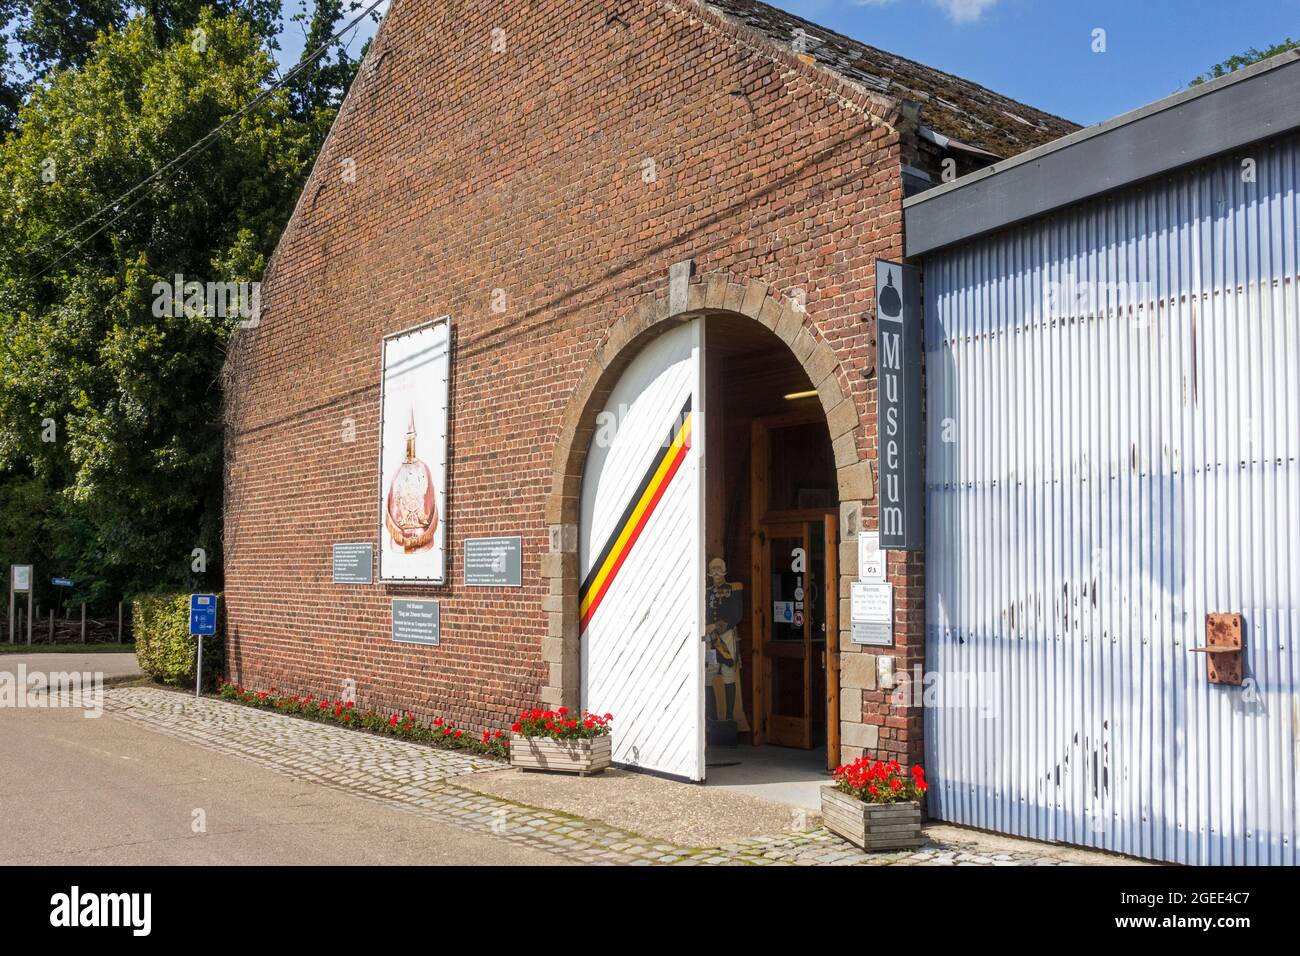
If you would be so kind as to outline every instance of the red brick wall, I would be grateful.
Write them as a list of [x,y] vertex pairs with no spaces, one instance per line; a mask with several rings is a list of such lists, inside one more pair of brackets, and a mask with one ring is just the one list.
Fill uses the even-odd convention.
[[[596,3],[397,0],[324,150],[264,286],[262,325],[242,333],[228,368],[227,582],[229,675],[246,684],[337,695],[342,678],[355,678],[361,703],[447,716],[474,728],[505,721],[544,685],[541,557],[549,548],[543,516],[560,422],[575,385],[608,327],[643,293],[663,289],[670,263],[693,257],[700,274],[716,270],[807,294],[808,324],[839,358],[841,383],[858,404],[858,451],[875,459],[873,259],[901,257],[900,131],[891,108],[688,2],[622,3],[622,25]],[[331,545],[377,539],[380,337],[444,314],[455,322],[447,529],[448,586],[331,585]],[[523,588],[466,589],[459,585],[464,537],[523,535]],[[389,635],[392,597],[441,598],[442,645],[395,645]],[[898,594],[899,618],[919,623],[924,593],[918,584]],[[881,745],[903,753],[902,730],[885,721]],[[492,312],[493,289],[505,290],[508,309]],[[493,29],[504,29],[505,52],[492,52]],[[655,163],[656,182],[642,179],[645,160]],[[355,182],[345,181],[345,160],[355,161]],[[356,441],[342,440],[351,419]]]

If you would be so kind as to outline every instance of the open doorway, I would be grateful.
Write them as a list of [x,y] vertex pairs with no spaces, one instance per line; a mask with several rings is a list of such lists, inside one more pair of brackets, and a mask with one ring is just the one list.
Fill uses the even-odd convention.
[[838,756],[838,688],[835,681],[838,632],[838,498],[834,455],[822,406],[805,371],[780,338],[748,318],[725,316],[708,317],[704,366],[707,393],[705,513],[705,554],[710,576],[706,602],[705,712],[707,784],[739,789],[798,805],[816,806],[817,788]]

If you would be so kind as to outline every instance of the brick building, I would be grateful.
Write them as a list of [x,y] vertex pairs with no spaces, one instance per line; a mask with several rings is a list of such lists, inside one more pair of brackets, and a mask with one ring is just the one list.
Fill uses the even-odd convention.
[[[616,711],[616,758],[654,770],[699,779],[708,746],[775,744],[824,755],[825,764],[869,750],[915,761],[921,753],[921,708],[892,708],[878,678],[882,658],[900,673],[922,662],[925,597],[920,559],[908,551],[887,551],[893,643],[873,647],[852,639],[850,598],[864,532],[877,532],[876,261],[903,259],[903,196],[1072,132],[1070,123],[749,0],[631,0],[622,4],[395,0],[320,156],[264,280],[260,326],[242,331],[228,361],[226,536],[229,676],[246,684],[333,695],[350,679],[362,704],[447,716],[470,728],[504,726],[520,706],[542,702]],[[447,421],[384,405],[384,382],[407,330],[441,336]],[[407,433],[406,463],[438,458],[412,480],[425,496],[409,529],[393,503],[403,452],[380,443]],[[705,575],[715,559],[725,560],[734,614],[701,640],[717,609]],[[371,582],[335,583],[333,547],[360,544]],[[394,639],[396,613],[436,606],[434,638]],[[467,584],[466,549],[505,539],[485,580]],[[517,537],[521,574],[511,578]]]

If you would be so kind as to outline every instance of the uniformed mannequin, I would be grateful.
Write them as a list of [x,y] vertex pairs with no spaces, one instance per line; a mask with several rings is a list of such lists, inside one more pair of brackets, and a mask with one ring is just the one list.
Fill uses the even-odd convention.
[[749,727],[743,711],[743,701],[739,699],[740,642],[737,627],[743,614],[742,583],[726,581],[727,565],[721,558],[713,558],[708,565],[708,585],[706,591],[706,632],[707,644],[706,687],[712,691],[709,710],[710,720],[735,722],[737,730],[748,731]]

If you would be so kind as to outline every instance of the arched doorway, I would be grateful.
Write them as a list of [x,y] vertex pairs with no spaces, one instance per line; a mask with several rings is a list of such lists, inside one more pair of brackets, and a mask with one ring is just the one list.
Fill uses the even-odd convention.
[[[840,757],[836,658],[839,642],[838,528],[856,527],[870,474],[856,450],[857,409],[844,392],[837,360],[802,312],[758,283],[717,282],[711,277],[692,283],[687,306],[675,315],[663,295],[646,301],[613,328],[577,390],[557,446],[554,492],[547,506],[552,548],[543,569],[550,582],[550,631],[544,651],[552,679],[543,696],[551,702],[611,711],[629,741],[622,762],[693,779],[704,778],[707,764],[731,764],[764,745],[802,750],[821,771]],[[715,609],[719,590],[739,592],[723,628]],[[665,472],[674,475],[648,516],[645,512]],[[637,442],[610,445],[610,431],[631,431]],[[644,725],[658,721],[680,731],[648,736]],[[690,415],[689,447],[672,446]],[[697,758],[681,755],[696,740]]]
[[[705,623],[724,636],[706,641],[705,703],[706,707],[706,761],[710,780],[759,787],[761,778],[823,782],[838,724],[838,695],[831,692],[838,640],[838,494],[833,446],[817,392],[794,354],[770,330],[731,313],[706,318],[707,463],[705,537],[711,575],[706,591],[709,609],[724,620]],[[724,609],[729,605],[740,615],[731,634]],[[716,574],[726,565],[725,582]],[[736,654],[728,645],[734,636]]]

